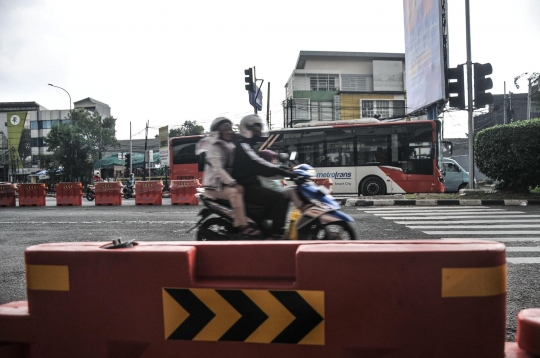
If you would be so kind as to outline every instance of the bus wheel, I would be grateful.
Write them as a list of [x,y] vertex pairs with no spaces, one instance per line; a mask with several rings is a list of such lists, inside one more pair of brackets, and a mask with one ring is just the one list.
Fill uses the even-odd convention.
[[386,187],[384,181],[378,177],[373,176],[367,178],[363,180],[358,191],[364,196],[386,195]]

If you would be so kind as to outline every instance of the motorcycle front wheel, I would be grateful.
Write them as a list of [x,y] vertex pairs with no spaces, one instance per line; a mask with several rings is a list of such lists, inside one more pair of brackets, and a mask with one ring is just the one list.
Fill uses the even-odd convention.
[[317,222],[301,229],[298,234],[300,240],[356,240],[356,235],[354,230],[351,225],[347,222],[334,222],[327,224],[322,224]]
[[86,199],[89,201],[93,201],[95,198],[95,194],[91,193],[92,192],[87,192],[86,195]]
[[221,218],[213,217],[215,218],[210,218],[203,222],[198,229],[197,234],[197,241],[224,241],[229,240],[232,234],[233,230],[233,225],[229,222]]

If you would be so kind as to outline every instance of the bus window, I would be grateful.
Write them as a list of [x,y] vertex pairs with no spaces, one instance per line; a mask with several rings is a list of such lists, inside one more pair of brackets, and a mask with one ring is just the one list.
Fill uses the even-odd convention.
[[389,164],[388,158],[390,158],[389,151],[390,145],[389,140],[389,136],[357,136],[357,165],[370,165]]
[[194,138],[190,139],[186,139],[175,141],[173,141],[173,146],[172,150],[173,156],[173,164],[195,164],[199,163],[199,157],[195,153],[195,147],[200,138]]

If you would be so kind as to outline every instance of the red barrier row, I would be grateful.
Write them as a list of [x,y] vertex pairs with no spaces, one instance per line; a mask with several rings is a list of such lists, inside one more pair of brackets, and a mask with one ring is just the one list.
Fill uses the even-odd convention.
[[19,206],[46,206],[47,188],[44,183],[39,183],[35,184],[18,184]]
[[171,198],[171,205],[198,205],[199,203],[197,196],[197,188],[201,186],[198,179],[191,180],[171,180],[170,188]]
[[7,207],[16,206],[16,204],[17,188],[15,184],[0,184],[0,206],[3,207]]
[[162,181],[139,181],[141,182],[136,182],[135,187],[136,196],[135,197],[135,205],[162,205],[162,191],[163,185]]
[[122,190],[123,186],[121,182],[96,182],[94,190],[95,192],[95,205],[97,206],[112,205],[117,206],[122,205]]
[[106,243],[78,243],[44,244],[28,248],[25,253],[28,302],[0,305],[0,342],[31,345],[31,357],[342,357],[381,357],[390,358],[427,357],[450,358],[503,357],[506,319],[506,280],[505,245],[484,241],[434,240],[430,241],[302,242],[143,242],[131,248],[106,250]]
[[78,182],[62,182],[55,185],[56,196],[56,200],[57,206],[82,206],[82,183]]

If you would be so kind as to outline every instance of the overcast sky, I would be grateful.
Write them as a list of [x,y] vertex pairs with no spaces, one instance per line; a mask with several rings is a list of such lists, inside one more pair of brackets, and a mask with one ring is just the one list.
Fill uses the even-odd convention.
[[[274,127],[279,128],[284,123],[281,102],[285,99],[284,86],[294,67],[300,51],[404,52],[403,0],[336,0],[332,1],[276,0],[263,2],[237,0],[219,1],[213,0],[185,1],[163,0],[144,1],[94,0],[0,0],[0,102],[34,101],[49,109],[68,109],[70,100],[65,92],[47,85],[51,83],[68,90],[73,102],[90,96],[111,106],[112,115],[117,119],[117,139],[128,139],[130,121],[134,138],[144,138],[144,128],[148,120],[150,127],[149,136],[153,137],[161,126],[178,127],[186,120],[195,120],[207,128],[213,118],[225,114],[237,121],[245,114],[252,112],[244,86],[244,69],[256,66],[257,77],[265,79],[263,115],[266,115],[266,83],[271,82],[270,108]],[[517,0],[509,1],[471,0],[472,62],[491,62],[493,69],[494,93],[502,93],[504,80],[508,91],[526,92],[526,80],[522,78],[520,91],[513,86],[513,78],[524,72],[540,71],[540,0]],[[449,16],[450,67],[466,62],[465,29],[465,0],[448,0]],[[447,138],[464,137],[467,130],[466,114],[445,115],[445,134]]]

